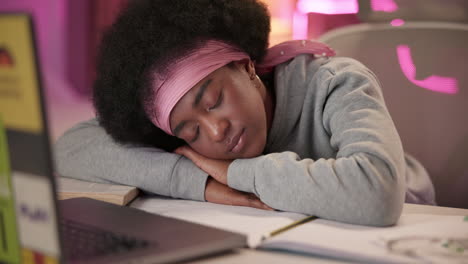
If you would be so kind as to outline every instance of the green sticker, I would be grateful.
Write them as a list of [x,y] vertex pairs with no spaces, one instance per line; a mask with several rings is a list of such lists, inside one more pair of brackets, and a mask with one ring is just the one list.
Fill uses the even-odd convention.
[[4,262],[9,263],[20,263],[20,250],[17,231],[14,201],[13,196],[11,177],[10,164],[9,166],[8,148],[5,131],[2,120],[0,115],[0,263]]
[[468,216],[465,216],[464,219],[465,222],[468,222]]

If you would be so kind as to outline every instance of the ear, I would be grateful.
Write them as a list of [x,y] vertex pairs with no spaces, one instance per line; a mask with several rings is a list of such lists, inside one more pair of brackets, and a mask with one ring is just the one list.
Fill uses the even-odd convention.
[[245,71],[248,75],[251,80],[255,79],[256,77],[255,67],[253,61],[247,58],[248,59],[244,59],[236,61],[233,62],[236,67],[241,71]]

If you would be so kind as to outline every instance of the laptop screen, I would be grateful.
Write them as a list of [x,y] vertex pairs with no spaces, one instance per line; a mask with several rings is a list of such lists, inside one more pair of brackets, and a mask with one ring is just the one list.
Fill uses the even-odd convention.
[[49,141],[45,119],[43,99],[31,17],[26,14],[8,14],[2,13],[0,17],[0,262],[15,263],[56,263],[60,257],[60,250],[56,220],[56,208],[52,175],[52,167]]

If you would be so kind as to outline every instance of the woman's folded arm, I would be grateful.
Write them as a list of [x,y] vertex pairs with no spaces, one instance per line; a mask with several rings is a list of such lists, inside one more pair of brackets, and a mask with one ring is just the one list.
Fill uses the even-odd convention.
[[251,159],[237,159],[228,167],[228,185],[234,188],[255,193],[266,204],[276,209],[310,214],[329,219],[359,224],[383,226],[394,224],[400,216],[405,196],[405,172],[406,168],[401,141],[386,107],[377,81],[372,74],[363,67],[343,64],[337,71],[321,71],[322,77],[320,81],[328,81],[328,96],[324,104],[322,125],[330,136],[329,143],[337,152],[334,158],[319,158],[315,160],[307,157],[301,157],[293,152],[273,153]]
[[172,197],[204,201],[204,196],[207,174],[201,170],[185,157],[156,148],[126,144],[120,144],[113,140],[99,124],[95,118],[91,120],[77,124],[58,139],[54,146],[55,168],[58,175],[89,181],[122,184],[135,186],[144,191]]

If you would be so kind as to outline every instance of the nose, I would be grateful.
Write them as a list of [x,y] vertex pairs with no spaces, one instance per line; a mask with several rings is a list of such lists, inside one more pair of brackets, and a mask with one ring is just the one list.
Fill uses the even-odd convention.
[[223,118],[218,117],[214,116],[207,116],[201,120],[206,132],[210,139],[214,141],[215,142],[222,142],[225,138],[230,127],[229,121]]

